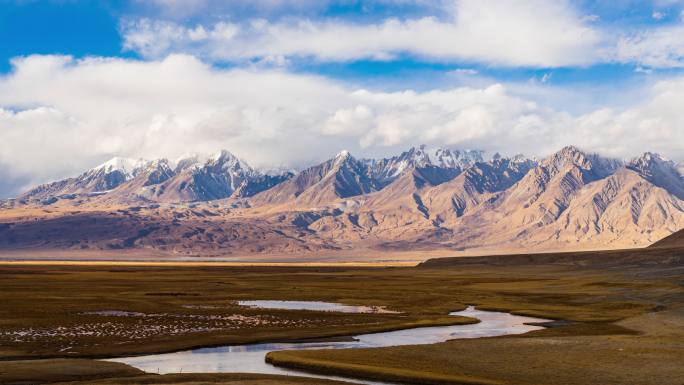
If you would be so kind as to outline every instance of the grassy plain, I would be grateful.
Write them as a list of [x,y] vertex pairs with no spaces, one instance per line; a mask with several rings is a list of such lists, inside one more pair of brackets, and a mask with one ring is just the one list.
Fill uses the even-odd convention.
[[[547,330],[520,336],[452,341],[440,344],[357,350],[282,352],[269,353],[270,361],[281,365],[326,373],[425,384],[451,384],[455,383],[537,385],[623,384],[638,385],[681,385],[684,378],[684,331],[684,312],[680,310],[658,312],[650,321],[641,316],[619,323],[632,329],[621,331],[615,329],[606,334],[586,334],[581,330]],[[650,334],[642,323],[668,324],[672,323],[664,334]]]
[[501,257],[466,260],[437,260],[426,263],[423,268],[430,270],[457,270],[465,277],[491,277],[506,273],[510,277],[519,277],[518,281],[480,281],[467,284],[479,298],[476,302],[484,308],[508,310],[515,313],[562,319],[555,327],[518,336],[449,341],[441,344],[408,346],[374,349],[271,352],[267,358],[273,364],[323,373],[422,384],[584,385],[588,384],[683,385],[684,374],[684,253],[677,250],[631,251],[603,254],[594,255],[597,259],[566,255],[526,255],[508,259]]
[[143,372],[123,364],[101,361],[84,359],[48,359],[44,360],[0,361],[0,384],[14,385],[56,384],[85,385],[93,384],[104,385],[163,384],[192,385],[207,384],[240,385],[339,385],[343,382],[305,378],[250,374],[186,374],[152,375]]
[[[152,266],[0,265],[0,361],[0,374],[9,375],[16,370],[16,359],[92,358],[163,352],[202,346],[340,336],[421,325],[471,321],[444,315],[473,303],[483,309],[495,309],[559,320],[558,327],[521,336],[447,342],[442,344],[365,350],[288,352],[271,353],[268,358],[279,364],[319,371],[417,383],[591,384],[681,384],[684,341],[681,309],[684,305],[684,267],[680,251],[662,250],[582,257],[562,255],[556,257],[528,256],[502,260],[496,258],[430,262],[418,267],[365,267]],[[350,314],[252,309],[236,306],[234,301],[251,299],[318,300],[387,307],[402,314]],[[147,376],[149,383],[212,383],[189,377]],[[235,381],[235,377],[215,375],[211,381]],[[259,384],[274,380],[252,375],[250,381]],[[108,373],[110,384],[126,383]],[[7,369],[9,360],[15,362],[15,369]],[[34,366],[50,361],[31,361]]]

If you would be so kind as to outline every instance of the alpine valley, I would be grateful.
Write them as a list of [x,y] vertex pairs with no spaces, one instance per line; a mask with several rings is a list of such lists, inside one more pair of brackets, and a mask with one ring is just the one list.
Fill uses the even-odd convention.
[[345,151],[324,162],[299,171],[259,171],[225,150],[211,156],[191,155],[174,161],[116,158],[72,178],[34,187],[20,196],[0,202],[0,250],[5,255],[34,255],[43,254],[149,256],[158,257],[281,258],[302,257],[311,260],[333,259],[351,255],[368,260],[409,252],[413,254],[472,254],[520,251],[563,251],[646,246],[684,228],[684,179],[682,166],[649,152],[630,160],[610,159],[569,146],[539,161],[520,155],[508,158],[495,154],[487,158],[483,152],[445,149],[427,150],[423,145],[386,159],[360,159]]

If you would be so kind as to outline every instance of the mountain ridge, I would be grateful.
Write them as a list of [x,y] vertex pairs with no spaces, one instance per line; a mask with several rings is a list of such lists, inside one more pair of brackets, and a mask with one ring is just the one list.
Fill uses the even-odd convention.
[[[486,160],[480,151],[443,150],[429,151],[422,145],[385,159],[360,159],[345,151],[327,160],[298,172],[264,173],[224,150],[210,157],[189,156],[173,162],[162,159],[150,161],[118,158],[74,177],[32,189],[19,198],[0,203],[0,250],[47,248],[89,250],[145,249],[174,254],[231,255],[238,253],[256,254],[329,253],[356,250],[507,250],[567,250],[645,246],[684,228],[684,180],[680,165],[650,151],[627,161],[599,156],[569,145],[540,160],[520,156],[504,157],[497,154]],[[104,228],[81,226],[82,232],[59,236],[61,226],[70,226],[80,217],[85,223],[100,222]],[[117,230],[108,233],[106,228],[116,223]]]

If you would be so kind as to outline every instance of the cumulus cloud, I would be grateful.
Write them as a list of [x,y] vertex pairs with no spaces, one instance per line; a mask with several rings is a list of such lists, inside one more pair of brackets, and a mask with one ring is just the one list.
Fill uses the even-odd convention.
[[470,148],[544,156],[569,143],[614,156],[629,157],[646,150],[659,151],[672,158],[679,159],[684,145],[684,118],[680,111],[684,101],[684,76],[663,80],[647,89],[642,103],[620,109],[606,105],[585,114],[574,115],[548,107],[516,93],[515,88],[504,84],[425,91],[382,92],[352,88],[324,78],[271,70],[216,69],[191,56],[174,54],[162,60],[152,61],[106,58],[74,59],[62,56],[31,56],[14,60],[12,72],[0,78],[0,163],[3,174],[3,192],[19,190],[27,185],[76,174],[115,155],[152,158],[161,157],[173,158],[188,152],[209,152],[227,148],[257,167],[285,166],[299,167],[328,158],[344,148],[359,156],[384,156],[417,144]]
[[617,61],[625,63],[635,63],[641,66],[657,68],[684,68],[684,38],[684,21],[677,24],[664,26],[635,32],[621,36],[617,43],[615,56]]
[[190,28],[172,22],[158,21],[147,19],[125,22],[123,27],[126,32],[124,39],[124,48],[135,50],[148,57],[156,57],[165,56],[168,52],[179,48],[189,51],[202,49],[208,45],[221,44],[229,44],[239,30],[239,26],[233,23],[221,22],[214,23],[210,28],[200,25]]
[[[346,61],[363,59],[390,60],[402,55],[410,55],[433,61],[468,61],[504,66],[556,67],[588,64],[596,61],[602,36],[566,1],[551,2],[539,0],[520,2],[493,0],[457,0],[446,9],[446,19],[431,17],[386,20],[363,24],[334,19],[287,18],[280,21],[253,19],[236,24],[221,21],[206,25],[188,26],[168,21],[145,19],[130,20],[121,24],[125,49],[138,52],[148,58],[160,58],[172,52],[182,52],[220,61],[248,61],[277,57],[303,57],[326,61]],[[226,28],[229,33],[212,33]]]
[[[293,59],[339,62],[369,59],[387,61],[409,56],[423,61],[510,67],[528,67],[543,68],[585,66],[601,63],[624,63],[643,68],[684,68],[684,22],[616,26],[601,22],[597,15],[585,14],[568,0],[554,1],[533,0],[522,2],[502,0],[446,0],[428,4],[421,1],[387,0],[382,3],[397,4],[412,3],[428,11],[419,16],[360,22],[319,15],[332,1],[282,0],[262,2],[194,0],[186,2],[171,0],[159,0],[153,3],[165,10],[159,18],[133,18],[124,20],[121,25],[124,49],[136,52],[148,59],[160,59],[172,53],[188,53],[208,60],[234,63],[255,62],[278,66],[286,65]],[[204,18],[204,22],[189,25],[173,15],[186,15],[208,9],[215,11],[222,20]],[[667,14],[655,8],[650,17],[657,21],[665,21]],[[280,9],[279,17],[272,19],[268,10]],[[667,6],[674,4],[661,1],[654,5]],[[282,9],[289,9],[291,13],[284,17]],[[168,11],[173,16],[164,19]]]

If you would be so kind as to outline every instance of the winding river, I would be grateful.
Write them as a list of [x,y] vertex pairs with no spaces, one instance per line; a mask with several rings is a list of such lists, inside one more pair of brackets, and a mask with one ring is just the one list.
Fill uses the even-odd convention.
[[[204,348],[171,353],[109,359],[108,361],[121,362],[151,373],[245,373],[292,375],[340,380],[366,384],[382,384],[378,382],[364,381],[339,377],[318,375],[273,366],[265,362],[267,352],[283,350],[370,348],[405,345],[438,343],[454,339],[489,337],[514,334],[520,334],[544,328],[530,323],[542,323],[550,320],[514,315],[508,313],[477,310],[471,306],[464,310],[450,313],[450,315],[476,318],[482,321],[476,324],[414,328],[395,331],[358,335],[347,341],[317,342],[267,343]],[[347,305],[317,302],[305,302],[287,303],[287,301],[252,301],[243,305],[267,308],[278,308],[335,311],[337,306],[343,306],[340,311],[351,312],[351,307]],[[383,308],[373,308],[359,307],[358,312],[376,311]]]

